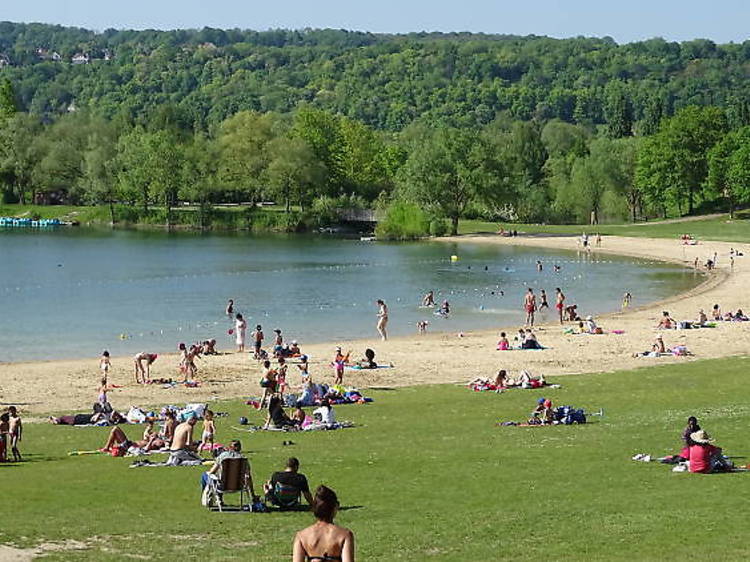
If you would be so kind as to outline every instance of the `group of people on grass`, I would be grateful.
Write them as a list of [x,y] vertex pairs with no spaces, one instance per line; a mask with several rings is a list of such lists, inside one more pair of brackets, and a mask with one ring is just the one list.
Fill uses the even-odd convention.
[[[696,416],[689,416],[687,424],[681,435],[683,446],[679,454],[669,456],[658,459],[664,464],[683,464],[690,473],[702,473],[727,472],[734,469],[733,464],[729,458],[724,455],[722,449],[714,445],[714,440],[699,424]],[[637,455],[634,460],[644,460]]]

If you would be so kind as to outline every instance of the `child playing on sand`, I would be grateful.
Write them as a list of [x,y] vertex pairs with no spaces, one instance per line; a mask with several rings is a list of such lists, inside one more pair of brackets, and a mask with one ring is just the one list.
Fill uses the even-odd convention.
[[296,366],[300,370],[300,374],[304,381],[309,377],[309,362],[308,356],[304,354],[300,356],[300,363]]
[[341,347],[337,347],[335,357],[333,361],[333,365],[335,370],[335,380],[334,384],[343,384],[343,378],[345,365],[348,363],[351,350],[346,355],[342,355],[342,351]]
[[260,386],[264,389],[260,404],[260,408],[263,408],[266,404],[267,400],[276,392],[276,370],[271,367],[271,363],[269,360],[265,360],[263,364],[265,371],[264,375],[260,382]]
[[255,330],[252,334],[254,345],[254,359],[259,360],[261,359],[261,348],[264,337],[261,325],[257,324]]
[[497,344],[497,350],[509,350],[510,348],[510,344],[505,332],[501,332],[500,334],[500,338]]
[[417,324],[418,334],[422,335],[426,334],[428,323],[429,325],[428,321],[424,320],[421,320],[417,322]]
[[212,411],[207,409],[204,413],[203,431],[200,443],[198,447],[199,452],[203,450],[207,447],[209,451],[213,451],[215,429],[214,414]]
[[102,375],[106,378],[110,369],[111,365],[110,358],[110,354],[108,350],[104,350],[100,359],[100,368]]
[[277,391],[281,394],[282,398],[287,385],[286,380],[288,366],[284,357],[278,357],[278,366],[276,379],[277,383]]

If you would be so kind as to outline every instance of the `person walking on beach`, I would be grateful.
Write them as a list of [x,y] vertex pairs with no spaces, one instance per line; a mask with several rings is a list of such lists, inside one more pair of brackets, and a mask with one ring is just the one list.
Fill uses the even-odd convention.
[[539,310],[541,313],[541,310],[546,308],[549,309],[549,305],[548,303],[546,291],[542,288],[541,291],[540,296],[541,302],[539,306]]
[[565,307],[564,302],[565,304],[565,296],[559,287],[555,289],[556,293],[556,308],[558,312],[560,324],[563,324],[563,312]]
[[235,331],[237,350],[239,352],[244,352],[246,331],[247,326],[246,322],[241,314],[237,312],[235,322]]
[[530,326],[534,326],[534,316],[537,309],[536,302],[536,298],[533,292],[533,288],[528,288],[527,294],[524,299],[524,309],[526,313],[526,325]]
[[21,418],[18,414],[16,406],[11,406],[8,408],[9,422],[9,430],[8,434],[10,447],[13,455],[14,461],[18,462],[22,461],[22,457],[18,448],[18,444],[22,437],[22,423]]
[[382,299],[378,299],[376,302],[379,308],[378,310],[377,317],[378,318],[376,328],[381,337],[383,341],[387,341],[387,334],[386,329],[388,321],[388,309],[386,304]]

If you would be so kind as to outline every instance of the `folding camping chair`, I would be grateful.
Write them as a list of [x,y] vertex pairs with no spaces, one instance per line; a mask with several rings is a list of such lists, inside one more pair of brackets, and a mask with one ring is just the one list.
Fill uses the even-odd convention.
[[210,509],[215,505],[221,513],[223,510],[224,505],[223,500],[224,494],[240,492],[240,508],[246,506],[245,498],[252,499],[248,484],[249,474],[249,464],[247,458],[227,458],[222,461],[220,472],[221,478],[214,474],[210,474],[206,492],[207,496],[206,506]]

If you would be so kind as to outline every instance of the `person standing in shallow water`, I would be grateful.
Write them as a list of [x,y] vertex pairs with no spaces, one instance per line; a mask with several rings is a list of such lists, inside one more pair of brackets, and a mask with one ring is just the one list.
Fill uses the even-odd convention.
[[383,341],[387,340],[387,333],[386,329],[388,321],[388,309],[386,304],[382,299],[378,299],[376,302],[379,308],[378,310],[377,317],[378,318],[376,327]]
[[247,324],[243,317],[241,313],[237,313],[235,321],[235,333],[237,349],[237,352],[244,352],[245,346],[245,341]]

